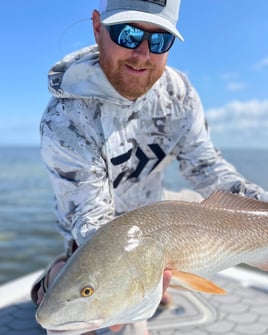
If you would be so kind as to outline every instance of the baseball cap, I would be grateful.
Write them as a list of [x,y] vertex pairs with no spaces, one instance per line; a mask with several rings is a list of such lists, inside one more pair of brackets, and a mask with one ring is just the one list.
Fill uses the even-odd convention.
[[184,40],[182,36],[176,27],[179,16],[180,0],[100,0],[100,8],[101,20],[104,25],[110,25],[123,23],[140,22],[149,23],[154,24],[171,33],[182,41]]

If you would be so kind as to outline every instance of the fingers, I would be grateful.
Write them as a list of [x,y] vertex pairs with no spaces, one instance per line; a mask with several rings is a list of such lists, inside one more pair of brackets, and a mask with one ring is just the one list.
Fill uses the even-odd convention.
[[51,284],[55,278],[57,274],[58,274],[65,264],[65,262],[61,260],[62,261],[59,261],[53,265],[53,266],[49,272],[48,277],[48,285],[52,285]]
[[[65,262],[64,261],[60,261],[56,263],[55,263],[51,269],[50,268],[48,275],[47,273],[48,279],[48,286],[51,285],[51,284],[60,270],[62,269],[65,264]],[[39,305],[41,302],[45,294],[45,293],[42,286],[41,286],[37,293],[37,304]]]
[[161,301],[161,305],[164,306],[169,305],[171,301],[170,295],[166,292],[168,287],[169,287],[170,282],[172,275],[172,274],[171,270],[165,270],[163,274],[163,293]]
[[163,277],[163,295],[169,286],[171,280],[172,274],[171,270],[166,269],[164,272]]
[[123,327],[123,325],[114,325],[110,327],[110,330],[113,332],[119,332]]
[[42,287],[40,287],[40,288],[37,292],[37,301],[36,302],[38,306],[41,302],[44,296],[44,292]]

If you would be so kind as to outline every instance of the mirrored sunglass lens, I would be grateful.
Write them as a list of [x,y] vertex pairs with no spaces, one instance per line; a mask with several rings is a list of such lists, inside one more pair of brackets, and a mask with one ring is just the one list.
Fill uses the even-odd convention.
[[151,35],[150,44],[150,49],[152,53],[163,53],[168,51],[172,45],[174,41],[174,37],[172,34],[166,33],[154,33]]
[[150,45],[152,53],[153,52],[159,52],[159,50],[162,50],[165,42],[164,39],[163,34],[155,33],[151,35]]
[[130,48],[132,49],[137,47],[139,45],[143,38],[144,33],[143,32],[143,31],[137,28],[132,26],[126,25],[121,31],[118,36],[117,41],[118,44],[125,47]]

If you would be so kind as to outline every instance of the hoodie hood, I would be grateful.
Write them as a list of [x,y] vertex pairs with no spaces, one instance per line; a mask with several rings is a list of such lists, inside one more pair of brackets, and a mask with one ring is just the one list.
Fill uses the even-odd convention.
[[99,53],[97,45],[93,45],[74,52],[66,56],[52,67],[48,74],[49,86],[49,90],[56,98],[86,98],[97,99],[111,103],[118,104],[122,106],[129,106],[135,103],[144,102],[152,94],[150,89],[146,95],[139,98],[134,102],[127,99],[120,95],[113,87],[106,77],[99,64]]

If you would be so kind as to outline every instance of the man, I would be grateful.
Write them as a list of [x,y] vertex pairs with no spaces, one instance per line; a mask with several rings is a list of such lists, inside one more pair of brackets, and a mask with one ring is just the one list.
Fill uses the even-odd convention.
[[[104,224],[116,216],[135,208],[163,199],[162,172],[173,159],[179,159],[181,172],[204,197],[219,189],[237,193],[263,200],[267,200],[267,193],[259,187],[245,180],[213,147],[206,128],[202,105],[197,94],[186,77],[178,71],[167,66],[168,52],[176,38],[184,40],[176,27],[179,12],[180,0],[106,0],[102,5],[101,11],[93,11],[93,30],[97,45],[80,50],[66,57],[52,68],[49,74],[49,87],[53,96],[44,114],[41,124],[42,154],[50,176],[56,197],[56,208],[59,226],[65,237],[68,254],[85,242]],[[45,279],[52,280],[55,274],[64,263],[64,259],[54,263]],[[39,289],[39,303],[44,293]],[[170,274],[166,272],[165,277],[168,283]]]

